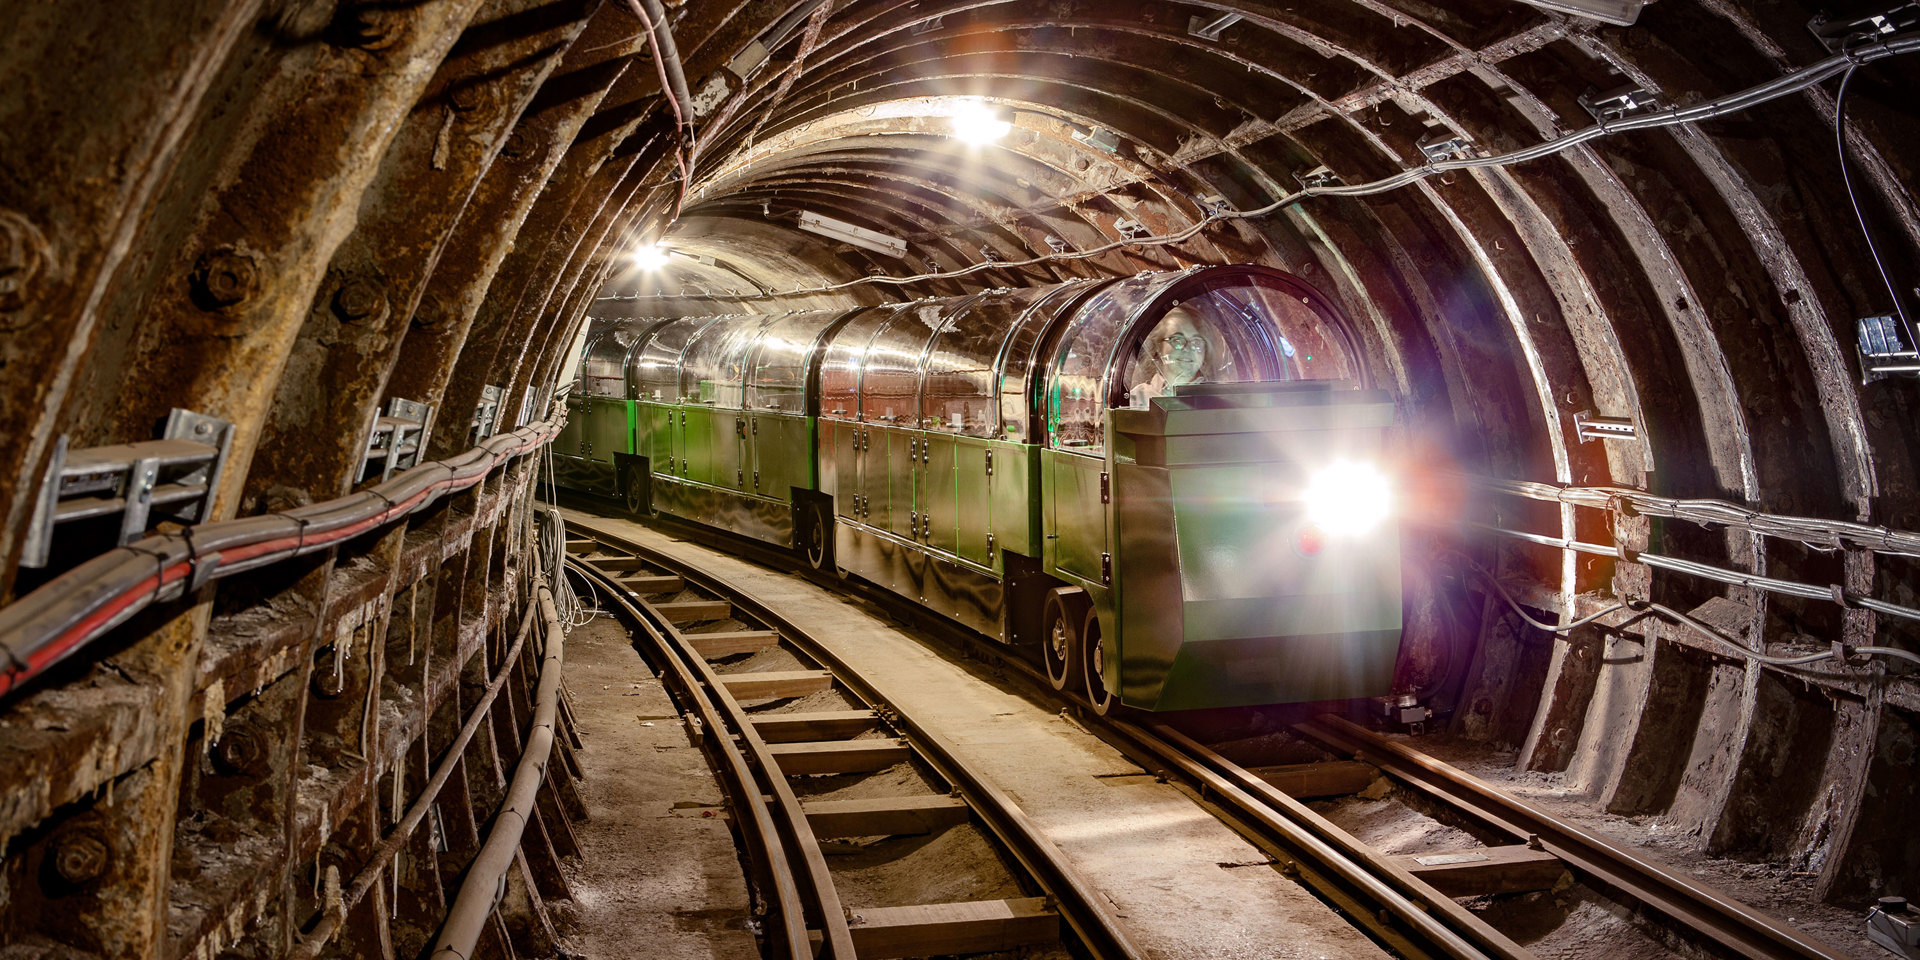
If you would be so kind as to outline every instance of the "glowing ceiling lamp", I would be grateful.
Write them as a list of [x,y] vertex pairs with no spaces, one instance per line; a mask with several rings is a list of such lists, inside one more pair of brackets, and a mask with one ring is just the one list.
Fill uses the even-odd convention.
[[1003,117],[998,110],[977,99],[965,99],[957,103],[950,117],[953,135],[965,142],[975,145],[983,145],[996,141],[1011,130],[1011,122]]
[[630,257],[634,265],[638,268],[645,271],[655,271],[664,266],[668,260],[667,252],[656,243],[642,246],[633,251]]

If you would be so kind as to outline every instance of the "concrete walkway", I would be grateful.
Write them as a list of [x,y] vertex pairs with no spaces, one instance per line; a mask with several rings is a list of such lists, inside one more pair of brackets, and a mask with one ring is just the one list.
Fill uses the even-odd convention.
[[1060,716],[1060,707],[1009,693],[961,663],[951,661],[862,604],[819,588],[800,577],[773,571],[627,521],[593,518],[595,523],[631,539],[692,562],[746,589],[830,643],[892,702],[944,736],[958,753],[1004,789],[1074,862],[1081,874],[1119,908],[1128,937],[1151,957],[1203,960],[1234,958],[1384,958],[1386,954],[1300,886],[1267,865],[1267,856],[1213,818],[1177,788],[1161,783],[1072,720]]
[[718,786],[702,752],[691,743],[673,703],[632,646],[624,626],[604,616],[572,632],[567,639],[564,676],[584,747],[577,755],[584,775],[580,788],[589,818],[573,826],[583,854],[568,876],[574,896],[573,915],[561,929],[570,957],[586,960],[733,960],[757,956],[757,946],[749,927],[748,895]]

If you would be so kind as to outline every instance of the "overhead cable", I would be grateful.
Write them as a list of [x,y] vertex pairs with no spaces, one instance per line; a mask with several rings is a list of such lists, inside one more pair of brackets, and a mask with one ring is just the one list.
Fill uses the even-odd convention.
[[900,285],[963,277],[987,270],[1008,269],[1096,257],[1122,248],[1176,244],[1187,241],[1218,222],[1263,218],[1314,196],[1359,197],[1391,191],[1446,172],[1501,167],[1546,157],[1613,134],[1694,123],[1724,116],[1798,92],[1870,62],[1920,50],[1920,36],[1901,36],[1858,46],[1756,86],[1691,107],[1673,107],[1597,123],[1525,148],[1484,156],[1439,160],[1366,183],[1306,186],[1264,206],[1248,210],[1218,209],[1186,228],[1167,234],[1121,239],[1088,249],[1045,254],[1019,261],[985,261],[962,268],[900,277],[872,275],[827,285],[752,295],[691,295],[685,298],[755,300],[824,294],[869,284]]

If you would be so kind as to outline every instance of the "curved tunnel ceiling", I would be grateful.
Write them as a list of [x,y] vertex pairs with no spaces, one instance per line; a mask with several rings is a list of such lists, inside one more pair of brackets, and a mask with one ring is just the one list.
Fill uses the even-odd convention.
[[[708,274],[677,259],[660,276],[618,275],[606,294],[648,297],[598,312],[713,312],[709,298],[659,295],[718,290],[726,309],[789,308],[780,298],[729,300],[723,291],[800,290],[874,273],[900,277],[1031,258],[1121,241],[1120,219],[1160,236],[1194,226],[1214,203],[1250,210],[1287,194],[1316,166],[1351,184],[1424,164],[1420,142],[1458,136],[1476,153],[1507,151],[1590,125],[1581,95],[1634,84],[1666,106],[1705,102],[1827,57],[1799,12],[1771,6],[1762,20],[1717,4],[1654,3],[1627,29],[1497,0],[1466,4],[823,3],[742,78],[724,69],[694,79],[699,150],[682,226],[641,231],[738,269]],[[1798,510],[1863,516],[1878,498],[1911,503],[1914,467],[1902,390],[1862,385],[1851,346],[1853,318],[1888,308],[1840,185],[1829,85],[1703,124],[1624,133],[1523,165],[1448,174],[1368,198],[1315,197],[1261,219],[1215,223],[1190,241],[902,285],[864,283],[835,293],[844,302],[940,294],[982,285],[1026,285],[1077,276],[1248,259],[1297,271],[1334,293],[1373,330],[1372,351],[1410,398],[1409,415],[1489,440],[1480,454],[1497,471],[1579,483],[1660,481]],[[1912,273],[1915,222],[1909,153],[1887,149],[1915,71],[1899,62],[1862,70],[1850,106],[1859,177],[1899,272]],[[761,238],[769,227],[790,230],[806,209],[905,239],[909,252],[899,260],[793,232],[776,263]],[[949,134],[956,97],[998,104],[1013,130],[990,145],[967,148]],[[1576,412],[1626,418],[1642,426],[1640,443],[1580,444],[1572,422]],[[1812,466],[1778,454],[1810,444],[1831,453]],[[1117,153],[1088,142],[1096,127],[1116,134]],[[1216,37],[1200,33],[1230,13]]]
[[[14,20],[0,74],[0,604],[46,580],[20,563],[38,490],[57,451],[143,441],[179,406],[232,423],[231,455],[201,519],[253,518],[357,490],[377,415],[404,399],[438,410],[427,454],[447,459],[471,447],[470,419],[497,395],[512,424],[538,420],[588,319],[832,308],[1236,261],[1297,273],[1352,316],[1375,380],[1395,393],[1406,462],[1435,499],[1478,477],[1470,520],[1530,533],[1494,548],[1455,527],[1407,529],[1410,649],[1428,671],[1465,671],[1457,730],[1518,747],[1518,766],[1559,772],[1620,809],[1685,819],[1707,847],[1793,856],[1820,872],[1820,897],[1878,889],[1880,846],[1920,858],[1906,803],[1861,788],[1873,770],[1910,790],[1920,691],[1910,675],[1846,667],[1787,686],[1682,642],[1672,624],[1624,627],[1604,643],[1647,647],[1604,676],[1590,658],[1619,649],[1532,635],[1486,594],[1462,614],[1447,605],[1464,550],[1509,578],[1528,606],[1574,618],[1625,596],[1697,611],[1744,644],[1920,645],[1914,623],[1860,606],[1859,597],[1918,608],[1912,555],[1780,530],[1794,516],[1920,529],[1920,398],[1911,375],[1874,376],[1856,345],[1859,318],[1920,311],[1919,54],[1889,54],[1895,34],[1855,36],[1847,69],[1809,27],[1885,11],[1915,41],[1911,4],[1654,0],[1626,27],[1508,0],[1007,0],[420,0],[133,0],[104,15],[90,5],[27,5]],[[201,683],[248,645],[218,641],[242,611],[327,609],[332,557],[283,581],[239,579],[214,601],[186,600],[113,638],[166,722],[116,769],[71,774],[0,824],[2,839],[186,740]],[[1489,158],[1589,128],[1591,105],[1632,93],[1640,118],[1779,82],[1783,96],[1696,122],[1614,132],[1527,162],[1441,170],[1431,158]],[[1811,731],[1782,750],[1849,794],[1767,807],[1774,727]],[[1626,494],[1732,502],[1713,523],[1668,522],[1639,512]],[[803,212],[899,238],[898,258],[800,230]],[[951,135],[965,104],[995,108],[1008,131],[972,146]],[[1433,174],[1368,195],[1297,195],[1418,171]],[[1730,573],[1720,581],[1631,561],[1654,551]],[[640,19],[662,10],[678,56],[655,56]],[[78,657],[34,697],[106,670]],[[637,268],[628,254],[655,241],[670,253],[658,270]],[[1620,788],[1643,768],[1658,774],[1651,799]],[[1667,757],[1662,742],[1707,745]],[[174,810],[163,777],[154,810]]]

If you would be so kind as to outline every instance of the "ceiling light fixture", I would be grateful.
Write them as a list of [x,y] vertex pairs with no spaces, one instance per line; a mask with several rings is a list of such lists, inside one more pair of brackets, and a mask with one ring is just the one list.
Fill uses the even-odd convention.
[[902,259],[906,254],[906,244],[902,239],[808,211],[801,211],[799,218],[799,226],[802,230],[845,242],[860,248]]
[[635,267],[645,271],[655,271],[666,265],[668,258],[667,252],[657,243],[651,243],[640,247],[633,251],[630,257]]
[[995,108],[978,99],[965,99],[957,102],[951,115],[952,131],[954,136],[970,144],[983,145],[996,141],[1010,131],[1012,124]]

